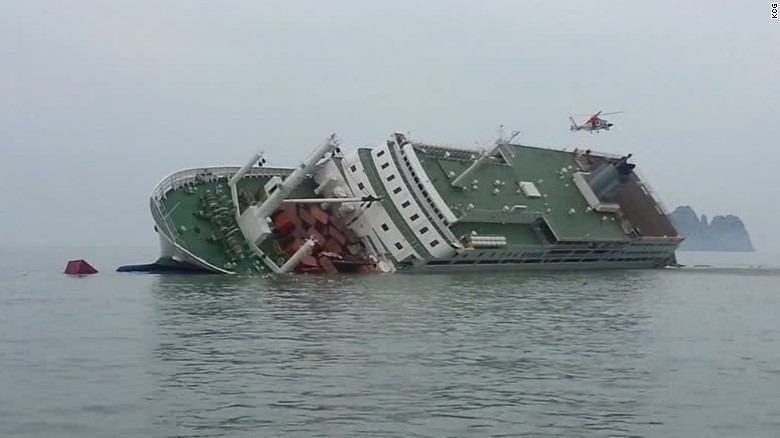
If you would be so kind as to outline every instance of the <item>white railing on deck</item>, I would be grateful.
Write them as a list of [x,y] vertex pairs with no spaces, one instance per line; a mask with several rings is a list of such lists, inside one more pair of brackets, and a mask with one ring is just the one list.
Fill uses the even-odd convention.
[[153,218],[158,226],[159,232],[163,232],[167,236],[176,244],[180,243],[175,229],[168,216],[163,213],[159,202],[153,198],[150,198],[150,207]]
[[649,183],[642,172],[638,168],[634,168],[633,171],[639,180],[638,185],[645,190],[645,191],[656,203],[659,209],[661,214],[668,215],[669,211],[656,192]]
[[[626,155],[620,155],[612,153],[597,151],[591,149],[589,155],[595,157],[599,158],[614,159],[621,159]],[[585,154],[586,150],[589,150],[588,148],[583,148],[577,147],[573,150],[577,153],[575,155],[578,157],[586,157],[589,156]]]
[[[175,246],[190,257],[206,266],[221,272],[229,273],[229,271],[211,264],[187,250],[182,244],[175,226],[170,220],[162,202],[169,191],[175,190],[200,181],[212,181],[222,178],[229,179],[241,168],[237,166],[222,166],[220,167],[196,168],[182,170],[168,176],[158,183],[153,190],[150,199],[150,209],[154,220],[158,227],[159,231],[166,235]],[[248,178],[266,176],[274,176],[287,177],[294,169],[257,167],[251,169],[243,178]]]
[[[152,193],[152,197],[158,201],[164,199],[166,194],[171,190],[175,190],[198,181],[213,181],[222,178],[230,179],[240,168],[239,166],[223,166],[221,167],[195,168],[182,170],[168,176],[157,184]],[[294,169],[257,167],[250,170],[245,177],[275,176],[288,176]]]
[[417,147],[425,149],[432,149],[430,150],[445,152],[443,151],[452,152],[462,152],[478,154],[481,153],[484,148],[476,147],[471,147],[463,145],[453,144],[413,141],[415,142],[410,142],[413,147]]
[[[223,178],[229,178],[239,170],[239,166],[223,166],[217,167],[185,169],[174,173],[165,178],[157,184],[153,190],[150,200],[150,208],[154,219],[170,239],[178,243],[179,241],[175,226],[170,221],[168,215],[164,213],[165,208],[162,202],[168,192],[181,188],[199,181],[211,181]],[[293,169],[281,168],[270,168],[258,167],[250,170],[245,177],[276,176],[288,176]]]

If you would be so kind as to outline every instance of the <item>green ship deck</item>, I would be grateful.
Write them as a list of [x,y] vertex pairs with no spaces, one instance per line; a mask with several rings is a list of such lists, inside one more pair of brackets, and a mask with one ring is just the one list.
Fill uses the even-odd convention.
[[[502,212],[505,206],[524,205],[523,214],[543,216],[560,241],[625,241],[629,240],[612,213],[599,213],[588,211],[588,204],[571,179],[572,172],[579,170],[574,153],[519,145],[506,145],[511,151],[509,163],[486,163],[470,177],[466,188],[454,187],[450,175],[459,175],[470,166],[471,161],[457,156],[444,157],[443,148],[415,145],[417,155],[430,180],[456,216],[464,216],[470,203],[475,211]],[[463,220],[450,227],[455,235],[464,235],[475,231],[481,234],[498,234],[506,236],[509,244],[533,245],[543,243],[538,233],[534,231],[532,224],[470,222],[467,214]],[[518,191],[518,184],[522,181],[534,182],[543,197],[531,198]],[[477,190],[472,189],[472,180],[477,180]],[[567,169],[561,178],[563,168]]]
[[[261,273],[270,271],[251,251],[238,229],[233,215],[234,207],[230,197],[230,189],[225,176],[210,180],[204,180],[167,191],[160,204],[165,223],[174,224],[166,233],[185,249],[212,265],[237,273]],[[239,202],[243,208],[252,201],[262,201],[264,197],[264,185],[273,175],[266,176],[251,176],[243,178],[237,185],[239,196]],[[286,257],[277,244],[273,234],[268,240],[264,241],[260,248],[276,262],[281,265]],[[304,198],[313,196],[313,182],[307,181],[296,188],[291,198]],[[214,216],[221,213],[222,220],[217,220]]]

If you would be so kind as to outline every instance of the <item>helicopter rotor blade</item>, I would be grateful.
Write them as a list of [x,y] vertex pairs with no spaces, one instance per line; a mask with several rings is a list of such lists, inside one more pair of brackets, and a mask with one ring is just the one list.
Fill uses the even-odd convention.
[[575,114],[571,116],[575,117],[597,117],[603,115],[605,116],[619,113],[626,112],[622,110],[621,111],[617,111],[604,113],[603,111],[599,111],[595,114],[591,113],[587,114]]

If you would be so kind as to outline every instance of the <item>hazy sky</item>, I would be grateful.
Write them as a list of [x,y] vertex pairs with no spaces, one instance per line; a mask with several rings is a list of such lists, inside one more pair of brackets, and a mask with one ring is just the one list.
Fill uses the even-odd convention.
[[[634,153],[634,160],[668,207],[689,203],[701,214],[739,214],[746,223],[759,250],[780,247],[780,143],[777,138],[780,115],[780,20],[770,20],[770,3],[758,1],[464,1],[340,0],[280,1],[23,1],[0,2],[0,243],[157,244],[147,203],[150,191],[161,178],[183,167],[241,163],[256,149],[265,149],[271,165],[293,165],[330,132],[337,132],[347,150],[380,141],[393,131],[410,131],[414,138],[467,145],[491,141],[499,124],[522,131],[521,143],[560,148],[578,146],[618,153]],[[600,110],[626,110],[610,119],[617,124],[612,132],[593,135],[569,132],[567,115]]]

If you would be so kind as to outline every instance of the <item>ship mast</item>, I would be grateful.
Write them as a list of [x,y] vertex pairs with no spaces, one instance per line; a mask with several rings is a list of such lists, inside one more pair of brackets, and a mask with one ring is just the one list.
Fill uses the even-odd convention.
[[498,136],[492,148],[488,151],[481,154],[472,165],[465,170],[451,182],[452,186],[464,188],[469,184],[468,179],[482,167],[486,163],[495,157],[499,152],[499,150],[503,145],[508,144],[521,132],[517,131],[513,131],[509,137],[505,138],[503,132],[503,124],[499,128]]
[[238,203],[236,184],[262,156],[262,153],[255,154],[229,181],[232,196],[236,209],[236,219],[240,230],[248,246],[260,258],[275,272],[287,272],[296,266],[300,260],[311,252],[316,242],[312,236],[290,258],[282,267],[277,266],[258,246],[272,233],[270,222],[270,216],[284,203],[286,199],[309,175],[313,173],[318,162],[329,153],[338,149],[337,135],[333,134],[322,143],[281,183],[275,189],[271,189],[266,199],[258,205],[256,203],[249,206],[241,214]]

